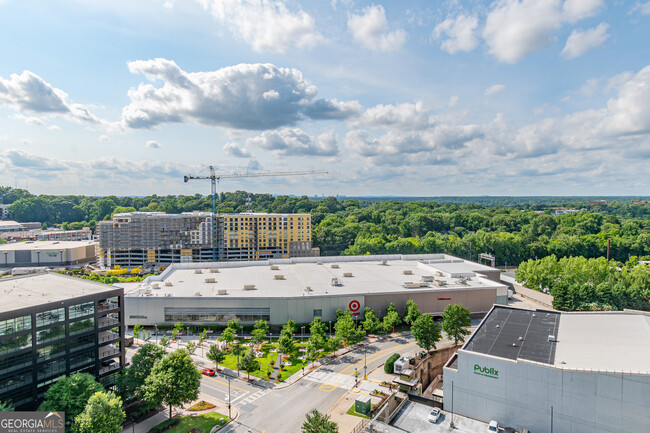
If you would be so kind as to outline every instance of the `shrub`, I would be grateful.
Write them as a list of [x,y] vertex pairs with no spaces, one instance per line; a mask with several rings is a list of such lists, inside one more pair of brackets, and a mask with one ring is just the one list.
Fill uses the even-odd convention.
[[167,420],[152,428],[151,431],[158,433],[166,430],[173,426],[177,425],[181,422],[181,418],[174,418]]
[[393,373],[394,365],[395,361],[400,358],[400,356],[397,352],[388,358],[384,366],[384,371],[389,374]]

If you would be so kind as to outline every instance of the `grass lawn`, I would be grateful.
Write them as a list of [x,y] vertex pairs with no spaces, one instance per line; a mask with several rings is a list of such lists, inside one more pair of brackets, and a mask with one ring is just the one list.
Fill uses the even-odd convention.
[[227,416],[214,412],[204,414],[195,417],[187,416],[182,416],[180,423],[170,429],[165,431],[165,433],[183,433],[194,428],[198,428],[202,430],[203,433],[209,433],[212,428],[216,425],[222,425],[226,423],[228,419]]
[[[266,380],[268,380],[266,376],[269,366],[273,367],[276,361],[278,354],[277,352],[269,352],[269,354],[257,359],[260,363],[260,370],[255,371],[250,373],[251,376],[257,377]],[[230,354],[228,354],[225,360],[218,365],[221,367],[225,367],[237,371],[237,357]],[[246,373],[242,371],[241,373],[245,378]],[[240,355],[240,359],[243,355]]]
[[[347,412],[347,414],[364,418],[370,418],[370,417],[356,412],[355,409],[355,404],[353,404]],[[371,404],[371,411],[375,406],[375,404]]]

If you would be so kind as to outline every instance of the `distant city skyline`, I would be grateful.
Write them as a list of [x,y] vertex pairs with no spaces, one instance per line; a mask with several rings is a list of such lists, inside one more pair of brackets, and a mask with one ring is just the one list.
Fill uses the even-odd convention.
[[218,191],[244,190],[271,194],[365,196],[533,196],[542,195],[599,196],[648,195],[650,181],[650,1],[558,0],[450,0],[441,2],[250,0],[34,1],[0,0],[0,185],[26,187],[33,193],[102,195],[209,194],[208,182],[183,183],[184,174],[206,174],[210,164],[222,171],[327,170],[326,176],[223,180]]

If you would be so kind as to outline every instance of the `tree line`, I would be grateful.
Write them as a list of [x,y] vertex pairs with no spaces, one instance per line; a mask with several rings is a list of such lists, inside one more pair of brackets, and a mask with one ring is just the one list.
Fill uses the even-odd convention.
[[[244,191],[219,193],[218,212],[225,213],[248,211],[287,213],[310,213],[312,217],[312,243],[325,255],[446,253],[462,257],[476,259],[478,253],[489,253],[495,256],[498,265],[516,265],[523,261],[554,255],[558,257],[581,256],[591,258],[605,256],[610,241],[610,258],[625,262],[631,255],[650,255],[650,204],[619,202],[603,203],[565,202],[566,206],[584,210],[557,216],[550,214],[555,204],[527,203],[520,206],[489,206],[469,203],[463,204],[424,201],[340,200],[334,197],[316,200],[306,197],[274,196],[270,194],[251,194]],[[34,196],[24,190],[0,187],[0,202],[12,203],[8,210],[17,221],[38,221],[47,226],[58,225],[65,229],[76,229],[87,225],[93,229],[98,221],[110,219],[114,213],[134,211],[158,211],[172,213],[211,210],[210,198],[199,194],[191,196],[163,196],[151,195],[146,197]]]
[[517,280],[529,288],[550,293],[554,297],[553,308],[566,311],[585,310],[602,310],[606,311],[630,309],[650,311],[650,265],[640,264],[637,257],[631,257],[625,264],[614,260],[608,261],[604,258],[564,257],[559,259],[553,255],[537,260],[529,260],[520,264],[515,274]]

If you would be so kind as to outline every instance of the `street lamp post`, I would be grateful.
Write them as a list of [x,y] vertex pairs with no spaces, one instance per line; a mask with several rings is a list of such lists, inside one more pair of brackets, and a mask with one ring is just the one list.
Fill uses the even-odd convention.
[[5,267],[8,267],[8,258],[7,260],[8,251],[3,251],[5,258]]
[[367,380],[367,353],[366,346],[364,346],[364,380]]
[[231,392],[230,394],[231,386],[231,380],[232,379],[228,378],[228,407],[229,419],[231,419]]
[[42,251],[38,250],[36,251],[37,255],[37,263],[40,267],[40,252]]
[[64,250],[62,249],[60,249],[59,252],[60,252],[61,266],[65,265],[64,264],[64,260],[63,255]]
[[302,334],[301,339],[301,343],[304,343],[304,332],[305,326],[301,326],[301,332]]
[[454,400],[453,397],[453,380],[451,383],[451,419],[450,426],[451,428],[455,428],[454,422],[453,419],[454,414],[453,407]]
[[329,337],[331,338],[332,334],[331,319],[329,322],[329,335],[330,333]]
[[158,329],[156,324],[154,324],[155,333],[156,343],[157,345],[158,341],[157,337],[158,333]]
[[272,332],[269,332],[269,344],[272,344]]

